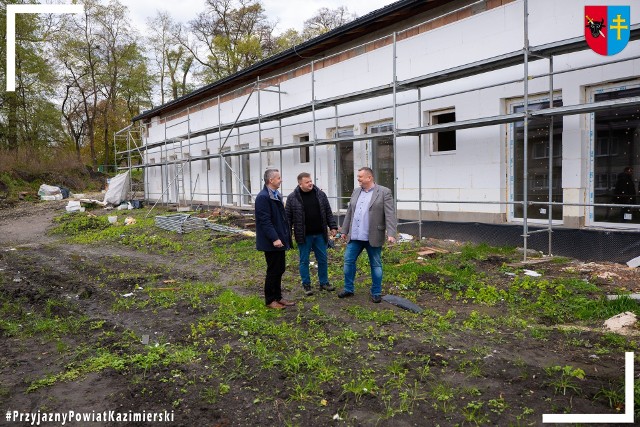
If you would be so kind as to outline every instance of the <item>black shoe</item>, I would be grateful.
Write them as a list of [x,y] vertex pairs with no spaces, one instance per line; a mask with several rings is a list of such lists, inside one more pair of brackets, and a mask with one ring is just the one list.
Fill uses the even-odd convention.
[[381,303],[382,300],[380,295],[371,295],[371,301],[374,303]]
[[340,292],[339,291],[338,296],[340,298],[344,298],[351,297],[355,294],[353,292],[349,292],[344,290]]
[[320,290],[329,291],[334,291],[335,289],[336,288],[329,283],[325,283],[327,284],[320,284],[319,287]]
[[308,284],[304,284],[302,285],[306,296],[312,296],[313,294],[313,292],[310,285]]

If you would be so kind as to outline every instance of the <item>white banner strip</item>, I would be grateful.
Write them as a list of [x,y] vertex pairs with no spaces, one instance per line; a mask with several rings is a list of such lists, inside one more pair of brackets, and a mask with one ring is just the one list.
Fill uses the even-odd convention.
[[84,5],[59,5],[37,4],[9,4],[6,9],[6,20],[7,24],[6,35],[6,92],[15,92],[15,14],[20,13],[84,13]]

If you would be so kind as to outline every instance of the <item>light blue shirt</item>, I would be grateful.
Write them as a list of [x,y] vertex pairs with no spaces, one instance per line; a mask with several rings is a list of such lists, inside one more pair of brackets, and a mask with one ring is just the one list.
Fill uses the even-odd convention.
[[351,232],[350,240],[355,240],[368,241],[369,235],[369,207],[375,186],[368,190],[361,189],[354,211],[353,217],[350,230]]

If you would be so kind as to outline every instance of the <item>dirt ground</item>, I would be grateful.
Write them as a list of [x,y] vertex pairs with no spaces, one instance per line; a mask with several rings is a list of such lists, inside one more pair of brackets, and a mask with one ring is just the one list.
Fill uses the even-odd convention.
[[[199,380],[207,373],[207,360],[198,359],[181,367],[169,366],[132,378],[114,369],[98,370],[76,380],[62,381],[28,392],[31,382],[69,368],[74,362],[67,350],[98,342],[109,347],[108,335],[100,335],[98,329],[84,328],[62,339],[50,340],[38,334],[18,338],[0,331],[0,409],[5,411],[84,412],[173,411],[173,420],[167,423],[135,422],[124,425],[224,426],[283,425],[320,426],[329,425],[447,426],[452,425],[542,425],[541,414],[570,411],[574,413],[618,413],[607,406],[606,399],[594,398],[602,388],[620,383],[624,360],[623,351],[595,355],[592,344],[602,341],[602,331],[589,326],[574,335],[583,345],[567,345],[567,334],[558,329],[547,330],[545,339],[516,338],[515,326],[501,325],[498,338],[481,336],[485,332],[451,333],[445,343],[412,335],[400,322],[384,326],[387,335],[400,337],[391,350],[371,351],[371,346],[355,349],[352,363],[346,356],[344,370],[364,371],[392,363],[395,357],[404,361],[407,372],[417,371],[414,355],[429,355],[428,363],[434,372],[443,372],[447,383],[464,394],[456,397],[459,408],[474,400],[474,392],[493,397],[493,402],[509,397],[509,410],[491,409],[486,419],[463,417],[459,411],[450,414],[437,408],[439,402],[421,398],[413,409],[391,418],[380,417],[386,408],[373,394],[366,394],[355,404],[338,384],[325,386],[322,404],[291,402],[287,375],[254,367],[255,360],[244,360],[251,375],[227,380],[233,388],[212,404],[201,399],[204,386]],[[86,317],[89,324],[100,322],[102,329],[117,333],[132,331],[138,336],[150,336],[150,342],[182,343],[191,335],[190,327],[210,310],[206,307],[195,308],[182,302],[168,308],[115,311],[111,309],[117,296],[130,292],[138,276],[154,276],[159,281],[214,281],[243,295],[260,294],[262,277],[243,277],[241,264],[231,269],[201,262],[188,262],[190,254],[154,254],[115,244],[102,246],[61,243],[61,237],[47,234],[55,215],[59,215],[67,201],[40,203],[21,203],[0,209],[0,274],[3,278],[1,293],[5,298],[27,302],[26,308],[45,309],[62,317]],[[640,292],[639,270],[617,264],[572,262],[568,263],[543,263],[531,266],[550,278],[563,275],[568,270],[591,280],[611,292]],[[329,294],[282,313],[284,321],[294,325],[310,319],[310,311],[315,303],[332,318],[324,327],[330,336],[340,324],[353,322],[347,310],[352,306],[372,307],[364,291],[353,298],[342,301]],[[550,387],[543,385],[544,367],[556,364],[580,367],[595,381],[583,386],[580,395],[556,395]],[[454,300],[444,300],[426,292],[416,296],[417,304],[441,314],[453,309],[459,317],[478,309]],[[461,369],[447,369],[454,359],[462,368],[471,348],[485,348],[482,376],[470,376]],[[216,351],[226,343],[234,349],[238,338],[230,332],[213,328],[205,336],[216,342]],[[496,256],[483,261],[487,272],[496,273],[506,260]],[[482,315],[490,317],[502,314],[500,307],[481,307]],[[301,289],[288,284],[288,297],[303,301]],[[371,353],[368,366],[358,365],[355,355]],[[272,394],[270,402],[259,405],[255,396],[258,388],[262,396]],[[374,309],[392,310],[402,316],[404,311],[384,303]],[[289,283],[295,283],[296,269],[288,266]],[[70,425],[123,425],[109,421],[101,423],[78,423]],[[69,300],[67,306],[46,303],[52,300]],[[415,380],[428,390],[430,378]],[[0,425],[29,425],[3,419]],[[429,281],[427,271],[418,280]],[[348,414],[338,420],[333,417],[341,413]],[[160,381],[173,376],[175,381]],[[252,279],[255,286],[245,286]],[[125,347],[114,351],[128,352]]]

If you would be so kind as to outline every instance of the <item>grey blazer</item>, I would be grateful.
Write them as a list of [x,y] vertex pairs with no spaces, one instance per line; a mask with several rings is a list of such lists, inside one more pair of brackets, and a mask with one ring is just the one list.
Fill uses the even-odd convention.
[[[379,247],[383,245],[385,241],[385,230],[388,236],[396,237],[397,221],[393,197],[390,189],[386,187],[376,184],[374,188],[369,208],[369,244],[374,247]],[[342,233],[347,235],[348,239],[350,240],[349,232],[358,198],[362,189],[358,187],[353,191],[342,227]]]

